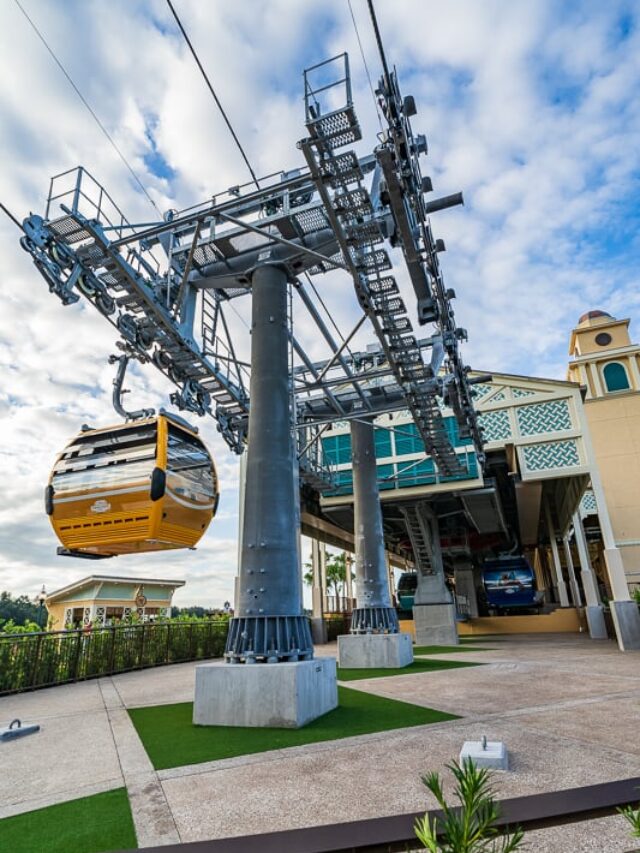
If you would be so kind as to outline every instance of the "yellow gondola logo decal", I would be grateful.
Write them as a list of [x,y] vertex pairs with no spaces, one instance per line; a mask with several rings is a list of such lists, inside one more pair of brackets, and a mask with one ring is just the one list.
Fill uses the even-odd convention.
[[102,513],[107,512],[111,509],[111,505],[107,500],[101,499],[96,501],[90,506],[90,511],[96,513]]

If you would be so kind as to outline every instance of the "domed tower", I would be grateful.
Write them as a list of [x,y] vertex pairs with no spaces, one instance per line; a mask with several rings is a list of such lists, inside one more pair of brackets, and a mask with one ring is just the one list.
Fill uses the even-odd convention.
[[613,393],[626,392],[631,393],[640,391],[640,374],[638,366],[640,347],[631,343],[628,329],[629,319],[618,320],[608,313],[600,310],[592,310],[582,315],[571,334],[569,353],[573,360],[569,363],[568,378],[587,387],[587,400],[597,399]]
[[568,379],[586,387],[584,407],[596,461],[601,477],[604,496],[609,513],[615,546],[619,551],[628,583],[633,587],[640,585],[640,346],[631,342],[629,331],[629,319],[618,320],[605,311],[593,310],[582,315],[571,334],[569,353]]

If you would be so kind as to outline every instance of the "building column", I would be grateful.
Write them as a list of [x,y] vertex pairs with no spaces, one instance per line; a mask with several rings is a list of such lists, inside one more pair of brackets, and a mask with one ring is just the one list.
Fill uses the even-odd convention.
[[345,591],[348,604],[348,609],[351,613],[353,609],[353,582],[352,573],[353,559],[349,553],[345,552]]
[[356,567],[356,607],[353,612],[351,632],[356,633],[398,633],[398,621],[396,611],[391,605],[385,556],[383,525],[377,478],[373,419],[357,419],[351,422],[354,505],[354,528]]
[[569,533],[566,533],[562,539],[566,562],[572,599],[574,607],[579,608],[583,605],[579,587],[576,576],[574,566],[571,550]]
[[326,613],[330,611],[328,599],[327,572],[327,561],[326,546],[324,542],[319,542],[319,555],[320,577],[320,584],[322,592],[322,605],[323,613]]
[[324,592],[322,586],[322,578],[320,568],[320,544],[318,540],[313,537],[312,541],[312,616],[311,623],[312,637],[314,644],[323,644],[327,642],[326,627],[324,621]]
[[556,538],[556,534],[553,526],[549,502],[545,500],[545,510],[546,524],[549,537],[556,584],[557,596],[561,607],[569,607],[569,601],[565,582],[563,576]]
[[586,616],[591,639],[607,639],[607,633],[603,610],[596,580],[591,564],[586,537],[579,512],[577,510],[573,516],[574,535],[579,558],[582,583],[586,601]]
[[622,557],[616,543],[598,467],[592,444],[587,420],[582,407],[578,407],[580,415],[584,443],[590,468],[591,484],[596,504],[604,547],[604,556],[613,597],[610,608],[619,647],[622,651],[640,649],[640,612],[636,603],[631,600]]

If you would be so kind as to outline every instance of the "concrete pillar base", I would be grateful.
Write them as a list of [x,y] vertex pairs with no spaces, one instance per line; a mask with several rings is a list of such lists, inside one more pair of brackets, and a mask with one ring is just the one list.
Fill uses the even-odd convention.
[[194,725],[279,728],[299,728],[336,708],[338,704],[335,658],[321,658],[316,660],[270,664],[205,664],[196,666],[195,694],[193,719]]
[[323,618],[311,618],[311,630],[312,640],[314,645],[322,645],[327,643],[327,631],[325,622]]
[[593,605],[585,607],[585,614],[589,630],[590,638],[596,640],[607,639],[608,635],[604,618],[603,607],[600,605]]
[[344,635],[338,637],[338,663],[340,667],[360,669],[387,668],[400,668],[410,665],[413,661],[412,639],[410,634],[397,633],[395,634],[378,634]]
[[456,616],[455,605],[451,603],[418,604],[414,603],[413,612],[416,640],[416,645],[457,645],[459,641],[456,624]]
[[614,600],[610,602],[610,607],[619,647],[623,651],[640,649],[640,610],[635,602],[629,600],[618,601]]

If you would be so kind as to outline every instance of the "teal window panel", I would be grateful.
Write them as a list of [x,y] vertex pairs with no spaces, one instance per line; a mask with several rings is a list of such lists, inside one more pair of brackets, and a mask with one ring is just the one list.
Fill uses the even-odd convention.
[[623,365],[619,363],[613,362],[606,365],[603,369],[603,374],[607,390],[611,392],[626,390],[630,387],[626,371]]
[[377,458],[384,458],[392,456],[391,435],[391,429],[375,428],[374,432],[375,452]]
[[453,446],[466,446],[473,444],[471,437],[463,438],[460,437],[458,424],[456,419],[453,415],[443,418],[445,427],[449,440]]
[[424,445],[418,433],[416,425],[412,423],[408,423],[397,427],[394,432],[396,455],[399,456],[417,453],[424,453]]
[[432,459],[426,459],[404,470],[402,465],[398,465],[398,486],[402,488],[419,485],[432,484],[436,482],[436,477],[434,464]]
[[323,451],[327,462],[332,465],[347,464],[351,462],[351,435],[349,433],[326,437],[322,439]]
[[396,487],[395,479],[385,480],[385,478],[395,476],[395,466],[392,464],[386,464],[384,465],[378,465],[377,470],[378,484],[379,490],[392,489]]

